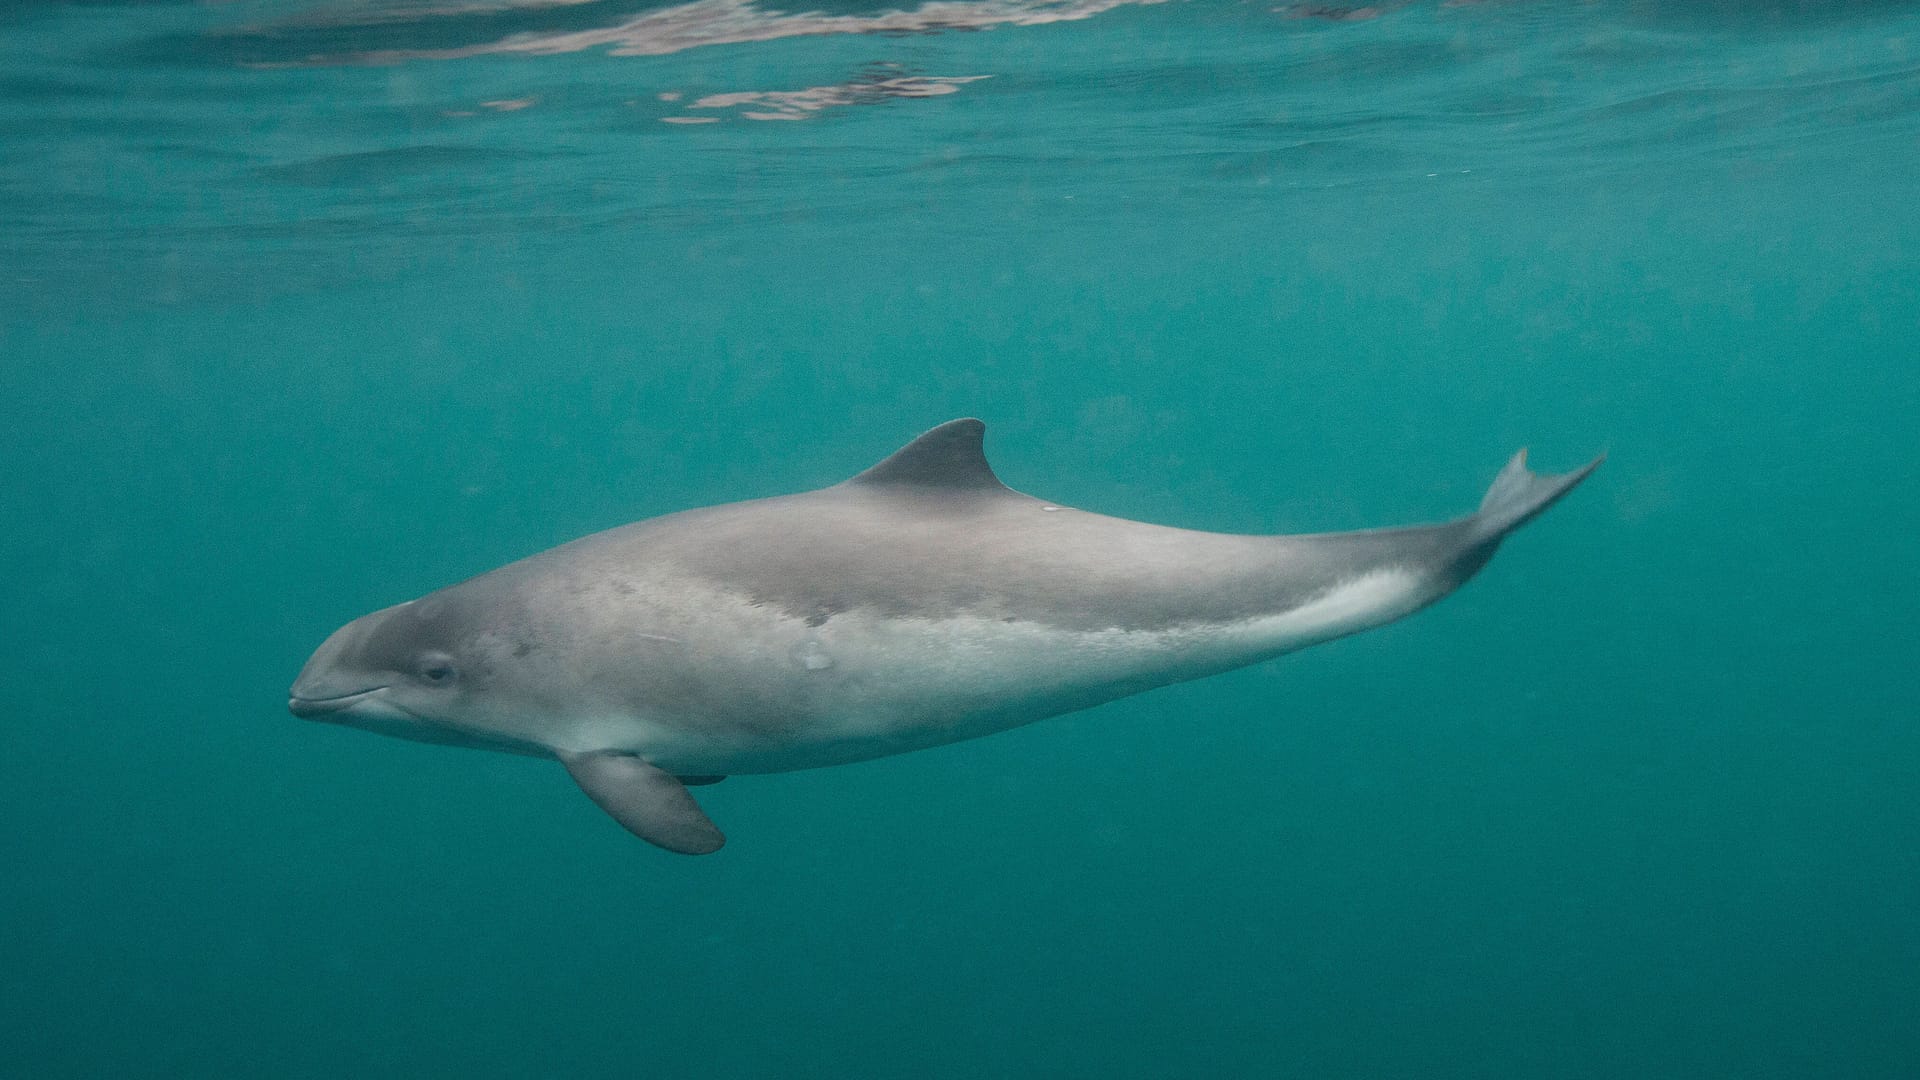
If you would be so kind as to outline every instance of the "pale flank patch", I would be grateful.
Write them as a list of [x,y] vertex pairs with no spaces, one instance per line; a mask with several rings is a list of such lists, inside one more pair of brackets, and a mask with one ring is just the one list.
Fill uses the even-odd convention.
[[1250,635],[1287,651],[1348,634],[1398,618],[1417,607],[1422,597],[1421,578],[1402,568],[1385,568],[1339,584],[1320,597],[1288,612],[1248,621],[1247,625]]
[[[1064,630],[1039,623],[967,617],[940,620],[875,618],[848,613],[810,634],[847,674],[870,676],[848,690],[847,706],[821,725],[834,735],[859,738],[895,733],[903,725],[950,708],[951,738],[962,738],[1109,699],[1109,688],[1124,686],[1140,689],[1221,672],[1384,623],[1416,609],[1426,594],[1419,575],[1394,567],[1340,583],[1309,603],[1282,613],[1236,621],[1151,630]],[[991,704],[977,726],[960,714]]]
[[1419,575],[1388,568],[1337,584],[1315,599],[1286,612],[1240,620],[1147,630],[1067,630],[1037,622],[971,615],[933,619],[844,612],[816,627],[721,592],[700,590],[669,598],[664,589],[650,593],[664,633],[623,631],[645,649],[676,648],[676,662],[711,682],[732,684],[762,701],[788,701],[761,724],[745,716],[715,727],[712,717],[606,715],[555,725],[553,744],[579,750],[616,749],[637,752],[669,769],[697,773],[764,772],[842,763],[975,737],[1158,686],[1223,672],[1392,620],[1418,607],[1428,593]]

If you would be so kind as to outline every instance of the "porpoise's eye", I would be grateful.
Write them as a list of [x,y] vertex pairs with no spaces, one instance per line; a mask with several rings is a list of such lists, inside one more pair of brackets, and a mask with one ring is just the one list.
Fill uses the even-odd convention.
[[423,680],[435,684],[445,684],[451,682],[456,674],[456,669],[450,657],[439,653],[430,653],[420,658],[418,666],[418,673]]

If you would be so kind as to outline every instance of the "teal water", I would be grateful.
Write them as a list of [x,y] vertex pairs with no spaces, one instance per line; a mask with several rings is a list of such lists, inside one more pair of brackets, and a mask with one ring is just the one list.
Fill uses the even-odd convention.
[[[0,1075],[24,1077],[1909,1077],[1920,1074],[1920,716],[1915,689],[1920,368],[1920,10],[1908,4],[1400,3],[1345,10],[1262,3],[968,0],[897,11],[852,0],[806,16],[738,3],[317,1],[311,4],[10,4],[0,16],[0,627],[7,747],[0,762]],[[1268,664],[966,744],[834,770],[735,779],[700,796],[733,840],[711,859],[671,857],[623,834],[546,762],[407,743],[289,718],[284,691],[307,654],[339,622],[590,531],[672,510],[835,483],[937,421],[985,417],[990,457],[1009,483],[1079,507],[1201,529],[1289,532],[1407,523],[1464,512],[1514,447],[1557,470],[1607,448],[1610,462],[1452,599],[1407,621]]]

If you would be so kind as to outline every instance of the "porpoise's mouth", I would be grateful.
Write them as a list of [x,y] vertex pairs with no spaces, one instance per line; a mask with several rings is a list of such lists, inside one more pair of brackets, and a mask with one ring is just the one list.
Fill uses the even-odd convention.
[[388,688],[382,685],[347,694],[322,698],[309,698],[296,695],[290,696],[288,704],[289,711],[296,717],[309,718],[342,712]]

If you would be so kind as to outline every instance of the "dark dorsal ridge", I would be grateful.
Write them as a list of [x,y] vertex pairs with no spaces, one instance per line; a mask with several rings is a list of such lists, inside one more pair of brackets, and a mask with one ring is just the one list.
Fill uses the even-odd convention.
[[1008,490],[999,480],[986,460],[983,449],[984,423],[978,419],[964,418],[947,422],[923,434],[878,464],[852,478],[848,483],[862,485],[904,485],[953,491],[1000,492]]

